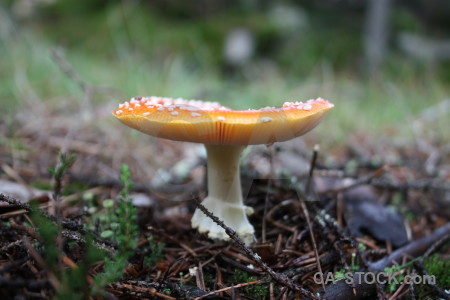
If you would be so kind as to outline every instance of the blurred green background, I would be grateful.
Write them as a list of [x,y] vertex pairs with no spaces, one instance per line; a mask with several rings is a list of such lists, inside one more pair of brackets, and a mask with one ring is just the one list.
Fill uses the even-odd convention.
[[58,111],[71,103],[83,103],[84,92],[74,80],[62,72],[51,52],[55,52],[94,90],[92,97],[95,106],[105,105],[110,109],[136,95],[178,97],[217,101],[237,109],[257,108],[269,105],[277,106],[286,101],[300,101],[321,96],[337,105],[319,128],[318,135],[331,143],[344,143],[350,134],[361,134],[402,141],[413,138],[426,137],[435,141],[450,142],[449,124],[450,62],[450,2],[446,0],[377,1],[333,0],[314,1],[218,0],[179,1],[175,0],[129,1],[96,0],[82,1],[44,0],[3,0],[0,4],[0,106],[9,115],[0,122],[12,121],[18,111],[31,108],[26,104],[29,99]]

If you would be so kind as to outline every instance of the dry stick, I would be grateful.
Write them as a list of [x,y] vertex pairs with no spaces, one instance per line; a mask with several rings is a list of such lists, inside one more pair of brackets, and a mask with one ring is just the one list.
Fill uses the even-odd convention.
[[389,166],[383,166],[372,173],[366,176],[364,176],[354,181],[349,184],[345,184],[341,186],[334,189],[330,189],[324,193],[330,194],[328,193],[337,193],[345,191],[355,187],[358,186],[371,183],[373,179],[380,177],[383,173],[387,171],[388,167]]
[[[309,215],[304,199],[300,198],[299,197],[301,207],[306,220],[311,239],[316,260],[319,272],[323,275],[323,274],[316,242]],[[312,181],[313,174],[316,164],[319,149],[319,145],[315,145],[314,148],[313,155],[310,166],[309,174],[306,186],[306,195],[309,195],[310,190]],[[323,289],[325,289],[325,285],[323,281],[321,282]]]
[[10,220],[9,222],[11,227],[12,228],[16,230],[22,231],[24,232],[33,238],[37,240],[39,240],[39,238],[35,230],[29,227],[22,225],[17,224],[14,220]]
[[20,266],[28,261],[30,258],[31,257],[27,256],[20,259],[13,261],[9,264],[0,269],[0,275],[6,272],[10,271],[10,270]]
[[407,283],[405,282],[403,282],[400,286],[388,300],[393,300],[397,299],[397,298],[403,291],[403,290]]
[[70,65],[60,54],[56,49],[52,49],[50,52],[51,57],[54,62],[66,76],[76,84],[77,84],[84,94],[84,98],[81,105],[80,114],[82,117],[88,115],[92,111],[91,106],[92,95],[96,92],[106,92],[112,88],[105,86],[94,86],[86,82]]
[[269,298],[270,300],[274,300],[275,299],[274,292],[274,285],[272,281],[269,286]]
[[435,252],[446,243],[450,241],[450,229],[448,233],[442,238],[431,246],[425,253],[422,257],[421,259],[422,261],[429,257],[429,256]]
[[267,191],[265,197],[264,210],[262,222],[262,242],[265,243],[266,241],[267,214],[268,212],[269,198],[270,190],[272,187],[272,180],[274,177],[274,169],[273,162],[274,150],[273,146],[269,146],[270,156],[269,155],[270,171],[270,176],[268,180],[267,189]]
[[204,290],[206,289],[205,287],[204,278],[203,269],[201,264],[199,261],[198,266],[196,272],[196,280],[197,286],[200,290]]
[[313,155],[310,163],[310,167],[305,190],[306,195],[309,195],[309,193],[311,189],[313,175],[317,160],[318,154],[320,150],[320,148],[318,144],[316,144],[313,149]]
[[[63,232],[64,237],[74,237],[73,240],[81,240],[76,238],[74,233],[79,234],[84,234],[88,232],[92,234],[95,241],[94,245],[98,248],[106,251],[111,254],[114,253],[115,249],[117,248],[117,244],[101,238],[94,232],[88,231],[83,228],[83,225],[66,218],[62,218],[60,223],[63,228],[68,230]],[[21,202],[14,198],[1,193],[0,194],[0,202],[5,202],[11,205],[16,206],[28,212],[36,212],[42,214],[46,218],[50,220],[55,223],[58,223],[55,217],[40,209],[31,207],[29,204]]]
[[[7,203],[11,205],[17,206],[20,208],[30,212],[35,210],[29,205],[30,204],[24,203],[12,197],[2,193],[0,193],[0,202],[4,202]],[[49,214],[48,217],[50,217]]]
[[26,288],[34,290],[52,287],[48,280],[37,280],[18,278],[4,278],[0,275],[0,287],[6,286],[9,289],[26,287]]
[[75,82],[80,88],[80,89],[84,91],[91,87],[83,80],[81,78],[74,70],[61,56],[56,49],[51,49],[50,53],[53,60],[56,64],[67,77]]
[[[375,187],[393,190],[402,190],[406,189],[422,191],[432,191],[432,190],[445,192],[450,190],[450,184],[442,182],[443,181],[437,178],[433,178],[421,179],[413,181],[409,181],[405,183],[400,183],[389,181],[385,179],[374,178],[379,176],[370,175],[359,178],[355,183],[350,185],[349,187],[353,187],[360,184],[369,183]],[[319,170],[320,174],[319,176],[323,177],[342,178],[344,174],[339,171],[335,170]],[[336,190],[332,189],[326,192],[338,192],[349,188],[346,185],[343,189],[338,187]],[[389,166],[385,165],[374,172],[376,173],[382,170],[387,171]]]
[[319,299],[316,295],[309,291],[299,286],[293,282],[287,277],[281,274],[277,273],[261,260],[260,256],[255,253],[249,248],[244,244],[235,231],[223,223],[219,218],[214,215],[207,209],[202,205],[198,199],[194,199],[196,205],[203,213],[214,221],[218,225],[223,228],[229,237],[251,258],[255,261],[257,265],[267,273],[268,273],[271,278],[278,283],[285,286],[294,291],[296,291],[308,296],[314,299]]
[[117,286],[122,287],[132,292],[133,291],[137,291],[141,293],[145,293],[150,295],[152,296],[156,296],[164,299],[171,300],[176,300],[176,298],[160,293],[154,288],[149,288],[137,286],[134,286],[129,284],[121,283],[121,284]]
[[406,255],[413,257],[420,257],[423,253],[427,253],[431,246],[434,249],[433,245],[437,243],[442,245],[442,241],[448,240],[450,233],[450,222],[449,222],[432,232],[432,233],[421,238],[413,241],[403,247],[398,249],[388,256],[376,262],[372,263],[368,263],[370,271],[382,271],[396,262],[401,262],[403,257]]
[[433,191],[431,190],[446,192],[450,192],[450,184],[442,182],[443,181],[436,178],[426,179],[421,179],[414,181],[404,183],[400,183],[392,182],[385,180],[373,180],[372,184],[374,187],[378,187],[387,189],[396,190],[402,190],[407,189],[423,191]]
[[262,283],[259,281],[253,281],[251,282],[239,284],[229,287],[224,288],[210,292],[194,299],[195,300],[200,300],[206,297],[208,297],[216,294],[221,292],[225,292],[230,290],[232,289],[236,289],[247,286]]
[[[55,217],[40,209],[34,208],[28,204],[26,203],[21,202],[14,198],[4,194],[0,193],[0,202],[5,202],[11,205],[17,206],[18,207],[29,212],[36,212],[40,213],[46,218],[56,223],[56,219]],[[74,231],[78,231],[84,233],[83,226],[82,224],[79,224],[69,219],[65,218],[61,220],[61,224],[63,228]]]
[[25,235],[22,239],[24,244],[28,251],[29,255],[33,258],[37,265],[39,265],[42,269],[46,271],[48,278],[49,281],[52,286],[55,290],[59,290],[61,286],[61,284],[58,278],[52,273],[42,257],[39,253],[33,246],[29,240]]
[[[416,300],[416,298],[414,288],[414,282],[410,282],[409,287],[410,294],[411,300]],[[411,275],[412,278],[414,278],[415,274],[416,273],[414,269],[413,268]]]
[[[313,247],[315,257],[320,274],[323,274],[318,251],[316,242],[313,230],[312,231],[312,226],[307,208],[303,200],[300,200],[300,203],[303,213],[305,216]],[[323,289],[325,289],[325,285],[323,281],[322,280],[322,285]]]
[[267,219],[271,224],[284,230],[292,233],[295,232],[295,229],[275,220],[274,220],[273,216],[276,211],[284,206],[286,206],[291,204],[296,200],[290,199],[289,200],[285,200],[273,206],[269,212],[267,214]]
[[[52,58],[55,63],[66,76],[77,84],[84,94],[84,98],[79,112],[79,116],[82,120],[86,116],[91,112],[91,100],[93,92],[93,87],[86,83],[62,57],[54,48],[50,52]],[[67,152],[68,143],[76,133],[78,130],[79,126],[73,126],[66,135],[64,139],[64,143],[61,148],[60,152],[63,153]]]

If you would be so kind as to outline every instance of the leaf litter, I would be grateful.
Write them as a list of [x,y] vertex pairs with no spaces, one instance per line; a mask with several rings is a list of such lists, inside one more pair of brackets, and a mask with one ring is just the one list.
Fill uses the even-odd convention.
[[[409,287],[398,285],[392,290],[376,285],[363,285],[353,288],[338,282],[324,287],[313,279],[318,270],[332,273],[353,268],[369,272],[374,265],[388,267],[395,263],[400,265],[414,258],[423,258],[405,272],[424,272],[424,256],[436,253],[442,261],[448,260],[450,254],[448,244],[450,232],[450,158],[447,146],[421,138],[420,142],[397,146],[388,142],[353,136],[345,147],[319,154],[310,178],[311,139],[276,144],[270,147],[252,147],[244,157],[241,168],[247,204],[256,210],[250,219],[256,230],[257,243],[247,249],[236,241],[228,243],[211,241],[191,228],[190,221],[197,200],[205,197],[205,162],[202,149],[194,144],[172,142],[134,134],[108,120],[109,108],[96,108],[92,116],[80,123],[71,108],[54,111],[48,107],[37,111],[20,112],[13,124],[0,126],[2,141],[0,149],[0,217],[2,221],[0,235],[0,297],[6,299],[20,296],[39,299],[60,298],[69,291],[77,292],[80,299],[87,297],[181,299],[287,299],[296,297],[338,299],[345,294],[348,300],[362,296],[399,298],[407,296],[445,296],[445,286]],[[123,185],[119,179],[122,164],[129,166],[133,183],[129,195],[136,210],[138,229],[136,245],[125,258],[118,255],[120,246],[104,232],[123,222],[108,215],[108,199],[115,205]],[[58,164],[60,150],[76,154],[76,162],[57,179],[47,169]],[[94,292],[95,282],[115,257],[123,260],[123,270],[118,268],[114,277]],[[59,232],[51,242],[45,241],[42,234],[51,229]],[[54,265],[48,265],[49,248],[56,251]],[[31,217],[37,210],[45,213],[42,220]],[[55,200],[55,180],[59,181],[61,188]],[[72,285],[65,284],[65,277],[78,280]],[[309,191],[305,187],[308,181],[312,182]]]

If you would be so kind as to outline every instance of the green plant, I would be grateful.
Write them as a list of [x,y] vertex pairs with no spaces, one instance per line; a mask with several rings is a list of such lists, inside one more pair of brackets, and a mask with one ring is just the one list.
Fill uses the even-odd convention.
[[61,300],[76,299],[87,299],[91,291],[91,287],[87,281],[89,274],[89,269],[97,262],[102,260],[105,254],[101,251],[93,246],[93,237],[89,234],[85,236],[86,242],[84,252],[83,259],[78,262],[76,269],[64,271],[61,275],[63,284],[56,298]]
[[121,173],[120,180],[123,186],[122,190],[118,198],[118,205],[116,209],[115,214],[117,217],[118,226],[116,230],[116,235],[115,239],[118,244],[119,242],[119,251],[123,252],[128,251],[134,249],[138,241],[138,233],[136,208],[132,204],[132,200],[130,196],[130,192],[132,187],[131,176],[129,169],[127,165],[123,165],[121,169]]
[[[361,269],[360,262],[360,260],[356,253],[352,253],[351,258],[351,263],[348,269],[342,268],[338,271],[334,273],[334,282],[336,282],[343,279],[346,279],[346,275],[348,272],[352,273],[356,272]],[[362,252],[366,250],[366,246],[362,243],[358,243],[358,248],[360,252]]]
[[138,242],[138,228],[136,222],[137,217],[136,213],[136,209],[132,204],[132,200],[130,196],[130,192],[132,187],[131,176],[129,169],[127,165],[122,165],[120,180],[123,187],[117,199],[117,207],[113,209],[113,200],[106,200],[106,207],[109,220],[111,225],[116,224],[103,231],[102,235],[109,230],[111,234],[108,233],[110,239],[118,244],[118,249],[117,254],[110,258],[107,257],[104,261],[104,271],[95,278],[91,294],[95,295],[101,292],[102,288],[108,284],[120,278],[127,264],[127,260],[133,255],[133,250],[136,246]]
[[358,243],[357,246],[358,244],[358,250],[361,252],[363,252],[367,250],[367,246],[366,245],[362,243]]
[[388,283],[387,288],[386,287],[387,292],[391,293],[397,290],[399,283],[404,281],[405,277],[405,269],[407,266],[407,264],[403,265],[395,265],[391,267],[388,267],[384,269],[384,273],[388,274],[389,275],[393,275],[395,279],[392,282]]
[[[42,254],[47,272],[50,272],[58,281],[55,299],[73,300],[80,299],[85,299],[89,294],[90,288],[87,279],[89,268],[96,262],[102,259],[104,255],[101,251],[93,246],[93,240],[90,234],[85,235],[86,243],[84,247],[84,255],[82,260],[77,263],[77,268],[73,270],[67,269],[61,267],[60,260],[62,253],[58,246],[58,236],[60,235],[61,229],[59,225],[51,221],[47,218],[35,207],[30,215],[31,219],[38,229],[37,231],[43,248]],[[68,246],[74,245],[72,241]]]
[[347,272],[344,268],[343,268],[338,271],[334,273],[334,283],[340,280],[345,279],[345,276]]
[[350,264],[349,269],[351,272],[355,272],[357,271],[361,268],[360,264],[360,260],[359,256],[356,255],[356,253],[352,253],[351,260],[351,266]]
[[[246,294],[250,295],[253,297],[260,299],[268,295],[268,286],[265,284],[257,284],[259,285],[255,285],[243,288]],[[246,283],[256,281],[258,280],[256,278],[241,270],[240,269],[236,269],[232,277],[231,278],[233,282],[240,283]]]
[[147,238],[149,245],[150,255],[145,257],[144,261],[144,265],[148,267],[149,268],[153,268],[157,262],[164,259],[164,257],[162,251],[164,249],[165,245],[164,243],[156,243],[153,238],[152,236],[151,236]]
[[419,259],[420,258],[416,258],[402,265],[394,265],[390,267],[385,268],[384,271],[385,274],[392,275],[394,276],[396,280],[391,282],[388,286],[387,289],[388,292],[394,292],[398,287],[397,281],[399,283],[401,283],[404,281],[405,277],[405,272],[413,263]]
[[76,155],[75,154],[71,154],[69,155],[65,153],[60,153],[59,157],[59,161],[56,167],[49,167],[48,170],[54,179],[53,191],[54,195],[55,198],[59,197],[62,187],[62,178],[63,176],[70,167],[74,164],[76,159]]
[[[116,201],[109,199],[103,200],[102,204],[104,209],[98,212],[96,216],[101,237],[109,240],[118,244],[121,252],[134,249],[137,243],[138,237],[137,216],[136,209],[132,204],[132,200],[130,196],[130,192],[132,187],[131,176],[129,169],[127,165],[122,165],[120,179],[123,187]],[[91,229],[94,229],[95,219],[88,220]],[[91,200],[90,208],[95,207]],[[94,212],[97,210],[91,210]]]
[[[94,237],[88,232],[84,234],[85,243],[82,247],[84,251],[83,258],[77,262],[76,268],[72,269],[61,268],[60,260],[62,255],[60,238],[62,230],[58,219],[54,222],[44,215],[37,207],[33,208],[30,217],[37,228],[37,232],[43,249],[42,253],[45,269],[57,279],[55,299],[85,299],[92,295],[100,295],[106,285],[118,279],[121,275],[138,242],[138,229],[136,223],[136,209],[132,206],[130,194],[132,185],[130,172],[125,164],[121,169],[121,175],[120,179],[123,185],[123,189],[117,199],[116,208],[113,200],[105,200],[104,205],[107,217],[106,221],[110,221],[108,229],[101,233],[111,231],[110,239],[118,244],[117,253],[109,258],[106,253],[94,246]],[[54,198],[58,199],[62,190],[62,178],[67,170],[71,167],[75,160],[75,156],[61,154],[57,167],[49,169],[55,181],[53,188]],[[104,263],[104,270],[95,277],[92,288],[87,281],[88,273],[91,266],[102,259]],[[163,245],[157,245],[151,244],[155,257],[159,257]],[[70,249],[77,247],[77,242],[69,241],[66,246]]]

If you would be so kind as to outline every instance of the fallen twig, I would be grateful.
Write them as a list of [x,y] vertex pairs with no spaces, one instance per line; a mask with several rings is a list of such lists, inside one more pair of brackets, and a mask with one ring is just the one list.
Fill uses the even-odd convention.
[[[323,274],[316,242],[314,233],[312,227],[308,210],[305,203],[304,199],[299,198],[301,207],[306,220],[314,252],[318,269],[321,274]],[[314,148],[313,155],[310,166],[309,174],[308,179],[305,190],[306,195],[309,195],[311,189],[311,185],[314,171],[318,155],[319,147],[317,144]],[[325,285],[323,281],[322,286],[325,290]]]
[[369,284],[362,281],[361,284],[349,285],[344,280],[340,280],[334,284],[328,285],[323,296],[324,299],[329,300],[354,300],[373,299],[377,292],[375,284]]
[[[21,202],[11,197],[4,194],[0,193],[0,202],[5,202],[11,205],[13,205],[25,210],[28,212],[37,212],[41,214],[46,218],[57,224],[59,224],[67,231],[63,231],[63,235],[70,238],[73,240],[84,242],[84,239],[82,236],[88,232],[81,223],[65,218],[61,218],[60,223],[58,223],[55,217],[42,210],[38,208],[33,207],[26,203]],[[95,245],[99,248],[108,252],[111,253],[115,252],[115,248],[117,248],[117,244],[108,240],[103,239],[94,232],[88,231],[92,234],[95,241]]]
[[445,225],[437,229],[429,235],[425,236],[421,238],[411,242],[405,246],[396,250],[390,255],[378,261],[372,263],[368,263],[369,270],[381,272],[382,271],[396,262],[401,262],[404,256],[407,255],[411,257],[418,257],[426,253],[429,248],[443,239],[447,239],[447,236],[450,236],[450,222]]
[[338,193],[354,188],[354,187],[366,184],[372,183],[372,181],[376,178],[380,177],[388,168],[387,166],[383,166],[372,173],[368,175],[364,176],[361,176],[360,178],[343,185],[336,188],[327,190],[325,193],[327,194],[334,193]]
[[160,293],[154,288],[142,287],[128,284],[124,283],[120,283],[122,284],[118,284],[118,287],[121,287],[126,289],[131,292],[133,291],[135,292],[142,293],[146,295],[154,296],[162,298],[168,300],[176,300],[176,298]]
[[219,293],[228,291],[232,289],[238,289],[246,286],[253,285],[261,283],[260,281],[253,281],[251,282],[238,284],[230,287],[223,288],[218,290],[212,291],[202,296],[195,298],[195,300],[200,300],[206,297],[214,295]]

